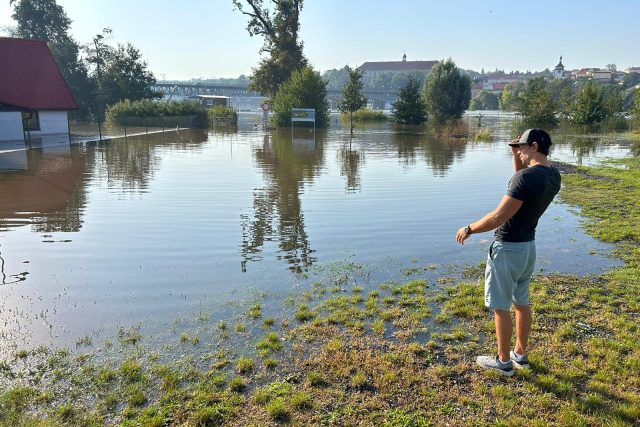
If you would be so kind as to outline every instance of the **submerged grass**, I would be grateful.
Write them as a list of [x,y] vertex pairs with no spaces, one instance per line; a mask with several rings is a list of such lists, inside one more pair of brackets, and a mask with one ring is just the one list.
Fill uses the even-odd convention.
[[[172,425],[350,425],[391,426],[470,425],[638,425],[640,421],[640,269],[640,174],[638,158],[599,168],[579,168],[564,177],[563,200],[583,210],[586,229],[596,237],[616,244],[615,252],[626,264],[601,276],[550,275],[534,277],[531,289],[534,317],[529,368],[508,379],[479,370],[473,362],[477,354],[495,352],[492,320],[482,304],[482,264],[464,269],[459,285],[434,289],[414,271],[406,283],[385,283],[373,290],[357,285],[347,290],[348,277],[337,274],[331,284],[314,283],[311,293],[289,298],[282,318],[265,318],[261,323],[263,305],[255,302],[232,327],[218,322],[217,332],[233,329],[249,344],[247,350],[228,350],[217,342],[203,364],[187,357],[163,364],[142,349],[145,341],[138,327],[118,330],[122,362],[94,361],[93,357],[62,350],[23,350],[0,364],[0,426],[89,425],[159,426]],[[182,332],[179,340],[207,354],[209,347],[197,341],[198,330]],[[93,343],[82,337],[77,345],[86,351]],[[198,316],[200,324],[207,322],[207,313]]]

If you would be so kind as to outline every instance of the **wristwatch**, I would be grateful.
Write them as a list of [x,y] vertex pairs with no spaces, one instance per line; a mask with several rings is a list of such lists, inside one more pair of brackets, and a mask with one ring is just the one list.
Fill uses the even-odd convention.
[[471,235],[472,234],[472,230],[470,225],[467,225],[464,229],[464,230],[467,235]]

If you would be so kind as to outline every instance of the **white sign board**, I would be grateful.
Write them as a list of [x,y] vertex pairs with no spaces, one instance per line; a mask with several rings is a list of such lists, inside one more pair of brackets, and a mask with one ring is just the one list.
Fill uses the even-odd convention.
[[292,108],[291,113],[291,122],[311,122],[315,124],[315,109]]

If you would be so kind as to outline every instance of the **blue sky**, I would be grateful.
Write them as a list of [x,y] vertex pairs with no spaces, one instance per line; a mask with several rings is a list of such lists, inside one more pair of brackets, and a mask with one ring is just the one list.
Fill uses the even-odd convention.
[[[405,51],[409,60],[435,60],[450,57],[462,68],[534,71],[555,67],[561,53],[566,68],[603,67],[614,62],[620,69],[640,65],[638,22],[640,0],[613,1],[609,7],[603,1],[545,0],[524,2],[495,0],[491,1],[365,0],[305,0],[301,18],[301,34],[305,47],[305,53],[313,66],[322,71],[347,65],[356,66],[366,61],[400,60]],[[246,31],[246,18],[233,9],[231,0],[109,0],[58,0],[73,21],[72,33],[78,42],[86,43],[105,26],[113,29],[112,42],[130,42],[140,49],[157,78],[185,79],[195,77],[236,77],[241,74],[248,74],[259,59],[260,38],[251,38]],[[8,0],[0,2],[0,27],[12,24]]]

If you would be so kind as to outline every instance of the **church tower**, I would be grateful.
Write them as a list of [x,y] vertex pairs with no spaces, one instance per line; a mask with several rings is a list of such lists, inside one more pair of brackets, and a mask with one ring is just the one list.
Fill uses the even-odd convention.
[[554,68],[553,73],[554,78],[559,79],[564,78],[564,66],[562,63],[562,56],[561,54],[559,64]]

